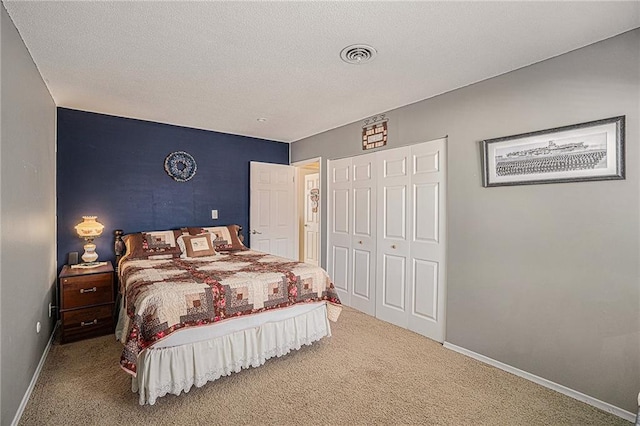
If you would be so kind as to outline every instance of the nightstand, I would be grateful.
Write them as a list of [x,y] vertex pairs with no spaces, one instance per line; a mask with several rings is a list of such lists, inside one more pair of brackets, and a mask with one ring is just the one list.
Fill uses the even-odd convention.
[[91,268],[72,268],[68,265],[64,266],[59,276],[62,335],[62,343],[66,343],[111,333],[114,329],[114,321],[113,316],[115,300],[114,279],[114,270],[112,265],[109,261],[107,264]]

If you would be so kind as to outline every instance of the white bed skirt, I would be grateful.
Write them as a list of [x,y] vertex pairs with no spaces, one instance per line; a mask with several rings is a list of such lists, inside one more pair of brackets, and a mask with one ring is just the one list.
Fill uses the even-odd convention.
[[248,367],[257,367],[264,364],[266,360],[275,356],[279,357],[299,348],[303,345],[309,345],[325,336],[331,336],[326,303],[319,303],[317,307],[292,317],[270,322],[207,340],[170,347],[156,348],[151,347],[142,352],[137,361],[137,377],[132,377],[132,390],[139,393],[139,403],[153,405],[158,398],[170,393],[176,395],[190,390],[192,386],[200,387],[208,382]]

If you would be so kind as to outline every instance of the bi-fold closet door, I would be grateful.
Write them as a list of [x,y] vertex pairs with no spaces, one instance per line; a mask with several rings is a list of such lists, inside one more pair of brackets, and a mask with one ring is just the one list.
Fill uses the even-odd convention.
[[343,159],[331,161],[329,167],[329,255],[328,268],[344,304],[439,341],[444,341],[445,275],[445,197],[446,191],[445,170],[446,160],[445,139]]
[[329,230],[328,235],[330,243],[328,265],[328,269],[341,300],[345,304],[371,315],[375,315],[376,241],[376,199],[375,176],[376,154],[366,154],[361,156],[331,161],[329,168],[329,180],[330,184],[329,197]]

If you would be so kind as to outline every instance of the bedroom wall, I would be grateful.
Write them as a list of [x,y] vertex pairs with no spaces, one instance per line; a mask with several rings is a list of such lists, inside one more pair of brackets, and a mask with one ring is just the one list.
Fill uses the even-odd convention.
[[[105,228],[102,236],[94,241],[101,260],[113,259],[113,229],[123,229],[126,233],[170,229],[185,226],[212,226],[236,223],[242,226],[248,244],[249,182],[249,161],[289,164],[289,144],[233,135],[75,110],[58,108],[58,155],[57,159],[58,181],[58,269],[66,263],[68,253],[74,251],[83,252],[83,241],[77,237],[74,226],[81,222],[83,215],[96,215]],[[164,159],[173,151],[187,151],[197,162],[197,173],[188,182],[176,182],[165,173]],[[219,220],[211,220],[211,209],[219,209]]]
[[[389,112],[389,149],[448,136],[448,240],[446,341],[584,393],[633,413],[637,411],[636,398],[640,389],[640,283],[639,262],[640,124],[640,29],[635,30],[545,61]],[[505,136],[611,117],[626,114],[626,180],[485,188],[481,184],[479,140]],[[361,154],[360,139],[361,123],[357,122],[291,144],[292,162],[320,156],[325,160]],[[321,238],[326,252],[326,230]],[[326,221],[326,206],[323,202],[323,217]]]
[[[1,425],[11,424],[37,367],[53,329],[54,321],[48,317],[48,303],[55,300],[56,269],[55,262],[55,126],[56,108],[48,90],[4,7],[0,5],[1,23],[1,73],[0,218],[0,274],[1,312],[0,316],[1,366]],[[42,327],[40,333],[35,333],[38,320]]]

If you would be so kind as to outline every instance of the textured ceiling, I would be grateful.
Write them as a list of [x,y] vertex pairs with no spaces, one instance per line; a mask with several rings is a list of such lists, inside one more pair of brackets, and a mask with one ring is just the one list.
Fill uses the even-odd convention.
[[[8,1],[3,2],[28,47],[58,106],[289,142],[430,97],[570,51],[640,26],[640,2],[218,2]],[[366,65],[349,65],[340,61],[339,53],[346,45],[367,43],[377,48],[378,56]]]

